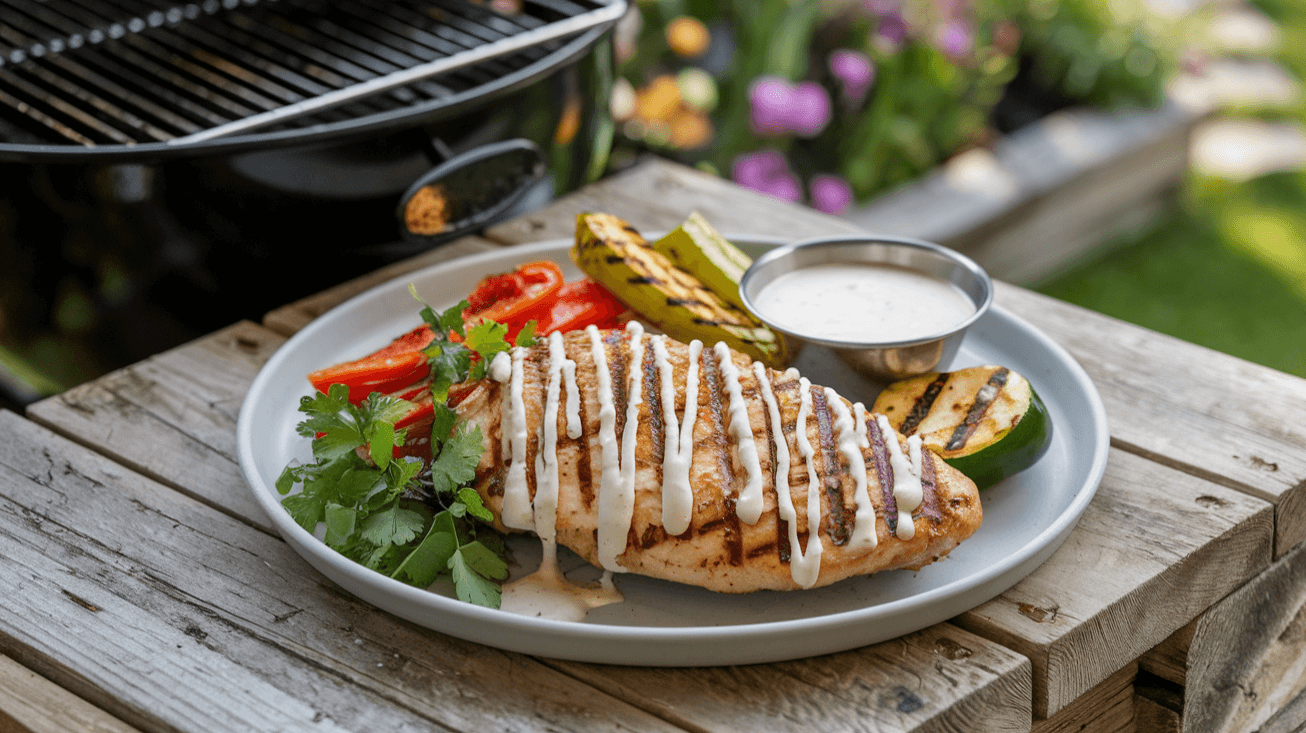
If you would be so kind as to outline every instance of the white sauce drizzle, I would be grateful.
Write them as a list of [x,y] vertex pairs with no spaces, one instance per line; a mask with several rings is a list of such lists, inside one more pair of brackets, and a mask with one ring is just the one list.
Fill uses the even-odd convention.
[[811,383],[806,377],[799,378],[800,404],[796,422],[795,436],[800,455],[805,459],[808,473],[807,498],[807,514],[808,542],[805,549],[799,554],[796,530],[791,523],[791,575],[802,587],[808,587],[815,582],[819,573],[823,544],[819,536],[821,514],[818,477],[813,459],[815,452],[808,438],[806,426],[812,411],[812,403],[810,391]]
[[755,361],[753,365],[754,374],[758,381],[763,401],[769,413],[776,456],[775,481],[778,514],[787,526],[790,551],[790,564],[791,578],[801,587],[810,589],[819,575],[819,563],[805,562],[805,556],[799,542],[795,510],[788,481],[790,466],[790,457],[787,440],[781,427],[779,407],[772,390],[765,366]]
[[662,497],[662,525],[669,535],[677,536],[688,530],[692,515],[693,495],[689,477],[694,447],[694,429],[698,408],[698,379],[699,361],[703,344],[698,340],[692,340],[688,346],[688,363],[685,390],[685,405],[682,424],[678,424],[675,409],[676,390],[673,381],[673,367],[669,360],[664,335],[651,340],[656,365],[660,374],[663,421],[665,426]]
[[[567,358],[561,333],[555,332],[549,338],[549,363],[547,393],[536,459],[537,486],[533,504],[534,528],[542,543],[542,559],[539,569],[527,576],[504,586],[500,609],[528,616],[542,616],[561,620],[582,621],[590,609],[624,600],[611,581],[611,573],[606,573],[598,588],[581,588],[567,581],[560,569],[557,558],[556,527],[559,503],[559,469],[557,461],[557,426],[560,395],[565,374],[568,387],[568,412],[577,403],[578,393],[575,388],[575,362]],[[571,438],[579,437],[579,429]]]
[[737,455],[745,470],[746,482],[736,501],[736,512],[740,519],[748,524],[755,524],[760,517],[763,506],[763,478],[755,440],[740,382],[740,373],[733,361],[729,347],[723,342],[718,342],[714,347],[721,373],[724,378],[729,396],[729,421],[728,430],[735,443]]
[[508,472],[504,488],[504,495],[501,512],[501,520],[505,526],[517,529],[532,529],[534,522],[526,476],[527,428],[524,398],[524,381],[523,360],[527,349],[517,347],[511,351],[511,380],[508,392],[508,422],[502,426],[510,451]]
[[596,366],[600,408],[601,473],[598,500],[598,556],[603,569],[615,572],[626,572],[617,562],[617,557],[625,551],[628,532],[633,516],[635,468],[634,457],[638,425],[638,407],[642,402],[642,373],[640,367],[643,356],[643,327],[638,321],[632,321],[626,325],[630,338],[630,358],[627,383],[628,408],[619,457],[615,429],[615,413],[611,380],[604,348],[596,327],[588,327]]
[[876,413],[876,419],[889,450],[890,465],[893,472],[893,493],[898,512],[897,535],[902,540],[913,539],[915,527],[911,512],[918,508],[923,499],[923,489],[921,481],[922,461],[920,450],[921,438],[916,434],[907,439],[908,455],[904,455],[897,439],[897,433],[891,426],[886,416]]
[[[502,609],[515,613],[582,622],[590,609],[623,600],[612,581],[612,572],[625,572],[616,559],[624,552],[634,510],[635,459],[643,381],[644,329],[637,321],[626,325],[630,340],[627,379],[628,404],[624,431],[619,444],[615,430],[616,414],[611,374],[600,331],[587,327],[596,374],[601,472],[598,495],[598,555],[605,572],[598,586],[583,588],[568,582],[558,566],[556,536],[559,507],[558,420],[565,388],[567,435],[575,440],[582,435],[575,361],[567,358],[562,335],[551,333],[543,421],[537,434],[536,495],[530,499],[525,472],[527,441],[523,362],[527,349],[518,348],[496,355],[488,370],[491,380],[507,384],[503,399],[502,452],[509,462],[501,518],[506,527],[535,530],[542,542],[543,558],[539,570],[504,586]],[[788,529],[791,578],[802,588],[811,588],[819,578],[822,554],[820,482],[806,425],[813,412],[810,381],[791,368],[782,373],[788,379],[798,379],[800,395],[795,438],[799,455],[807,466],[807,547],[799,548],[797,513],[789,481],[792,458],[766,366],[755,361],[751,368],[773,427],[777,513]],[[659,370],[665,430],[662,499],[664,528],[673,536],[686,532],[692,516],[693,494],[690,483],[699,387],[699,365],[703,344],[696,340],[689,344],[683,417],[677,421],[673,369],[664,335],[651,339],[655,367]],[[846,459],[855,483],[856,520],[848,546],[873,549],[877,543],[875,507],[870,499],[863,451],[869,448],[866,407],[859,402],[849,408],[832,388],[824,390],[834,416],[838,450]],[[750,524],[759,520],[763,504],[761,466],[738,371],[724,342],[713,347],[730,398],[728,429],[748,478],[736,502],[740,519]],[[908,438],[905,456],[885,415],[873,415],[887,439],[893,476],[893,492],[898,511],[897,537],[907,541],[915,535],[911,514],[923,500],[921,442],[919,436]]]
[[847,459],[849,471],[855,481],[854,496],[856,508],[853,531],[848,543],[849,549],[871,549],[877,546],[876,519],[875,510],[868,493],[866,468],[862,450],[862,441],[855,424],[853,416],[841,397],[832,388],[826,387],[824,391],[828,405],[832,408],[836,418],[834,426],[837,434],[837,450]]

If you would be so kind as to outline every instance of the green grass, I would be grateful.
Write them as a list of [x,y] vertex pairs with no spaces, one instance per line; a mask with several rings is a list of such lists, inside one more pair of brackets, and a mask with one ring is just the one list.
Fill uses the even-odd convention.
[[[1051,296],[1279,370],[1306,377],[1306,172],[1270,174],[1242,184],[1206,176],[1191,175],[1176,211],[1142,235],[1119,242],[1106,256],[1063,274],[1038,289]],[[1281,48],[1277,59],[1300,79],[1306,78],[1306,6],[1279,0],[1262,0],[1258,5],[1281,26]],[[1278,121],[1306,121],[1306,107],[1275,110],[1241,110],[1240,114]]]
[[1140,237],[1121,242],[1104,257],[1065,274],[1038,289],[1048,295],[1276,369],[1306,377],[1306,179],[1299,173],[1275,174],[1242,184],[1194,176],[1178,211]]

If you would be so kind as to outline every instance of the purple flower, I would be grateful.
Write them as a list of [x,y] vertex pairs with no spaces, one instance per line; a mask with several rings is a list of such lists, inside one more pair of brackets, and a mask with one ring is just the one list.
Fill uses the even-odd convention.
[[972,47],[973,36],[968,22],[964,19],[956,18],[943,23],[936,30],[936,42],[941,51],[954,58],[962,57],[969,53]]
[[801,136],[810,137],[819,134],[830,121],[832,110],[831,100],[825,88],[816,82],[802,82],[794,88],[790,110],[790,129]]
[[800,199],[801,191],[798,179],[789,169],[783,154],[776,150],[769,149],[738,155],[733,164],[733,177],[735,182],[741,186],[778,198],[792,202]]
[[853,191],[848,182],[837,176],[826,174],[821,174],[813,177],[810,185],[813,208],[826,213],[835,214],[841,213],[853,203]]
[[830,70],[842,83],[845,96],[852,101],[860,101],[874,80],[875,68],[871,59],[863,53],[849,49],[838,49],[831,53],[829,61]]
[[829,123],[833,107],[825,89],[815,82],[805,82],[794,85],[779,77],[765,76],[755,81],[749,91],[750,117],[754,131],[763,135],[781,135],[793,133],[803,136],[815,136]]
[[870,13],[876,15],[885,15],[896,12],[900,6],[900,0],[863,0],[863,7]]
[[750,88],[749,97],[752,126],[757,133],[767,135],[781,135],[788,132],[789,109],[792,103],[792,89],[786,80],[778,77],[768,76],[757,79]]
[[895,11],[883,15],[880,19],[873,39],[877,46],[889,52],[896,51],[906,39],[909,32],[909,28],[901,13]]

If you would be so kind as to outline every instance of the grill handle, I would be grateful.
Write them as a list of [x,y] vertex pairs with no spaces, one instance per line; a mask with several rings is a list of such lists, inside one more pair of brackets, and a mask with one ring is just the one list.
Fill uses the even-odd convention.
[[402,237],[407,241],[420,244],[435,245],[479,230],[504,218],[508,212],[527,192],[545,177],[546,167],[542,152],[532,140],[518,138],[481,146],[452,157],[418,178],[401,196],[395,213]]

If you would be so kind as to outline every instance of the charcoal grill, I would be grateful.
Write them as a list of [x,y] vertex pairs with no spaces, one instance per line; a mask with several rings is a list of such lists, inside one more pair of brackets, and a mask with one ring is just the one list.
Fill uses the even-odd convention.
[[154,160],[263,147],[316,143],[361,134],[372,135],[455,114],[460,107],[508,92],[564,64],[594,43],[595,33],[618,20],[625,3],[587,0],[524,0],[518,12],[498,13],[482,5],[456,0],[204,0],[179,4],[171,0],[0,0],[0,157],[21,160],[71,161],[88,159]]
[[[417,179],[495,146],[520,152],[528,140],[545,151],[550,177],[527,196],[536,206],[601,167],[606,104],[603,87],[611,72],[611,28],[626,9],[621,0],[0,0],[0,262],[0,339],[21,341],[51,334],[95,349],[98,371],[129,363],[243,318],[259,320],[266,310],[413,254],[432,243],[402,239],[395,212],[400,197]],[[75,334],[58,317],[72,291],[95,310]],[[8,396],[0,378],[0,407],[27,401]],[[505,217],[527,205],[493,209]],[[568,142],[554,133],[578,129]],[[484,227],[486,216],[467,217]]]

